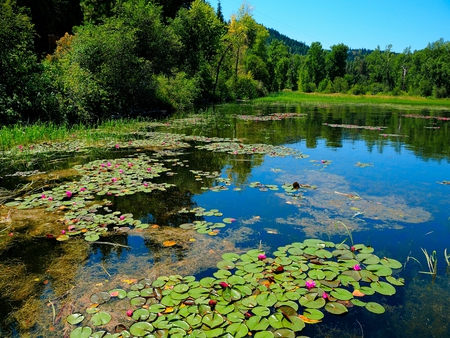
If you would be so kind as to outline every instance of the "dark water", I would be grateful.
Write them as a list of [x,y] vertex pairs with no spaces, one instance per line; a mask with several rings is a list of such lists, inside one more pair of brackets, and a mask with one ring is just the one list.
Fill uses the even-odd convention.
[[[450,248],[450,185],[442,184],[450,180],[450,113],[443,111],[406,110],[380,107],[319,107],[311,108],[276,106],[239,106],[216,107],[229,117],[207,126],[191,125],[175,129],[159,128],[163,131],[212,137],[237,138],[247,144],[261,143],[286,146],[305,154],[307,158],[273,157],[265,155],[238,155],[197,149],[198,142],[175,157],[186,166],[173,166],[174,176],[157,179],[176,184],[165,192],[111,198],[114,210],[132,214],[135,219],[160,226],[149,232],[112,236],[107,241],[132,247],[128,248],[93,244],[87,252],[86,260],[76,261],[68,268],[76,272],[70,276],[80,298],[91,293],[89,288],[108,289],[112,283],[128,278],[156,277],[160,274],[192,274],[199,278],[212,274],[222,253],[262,247],[268,255],[279,247],[308,238],[319,238],[336,242],[350,241],[348,228],[354,242],[372,246],[379,257],[392,257],[406,264],[396,272],[396,277],[405,277],[405,287],[397,287],[397,293],[391,297],[377,297],[387,310],[383,315],[376,315],[354,306],[345,317],[326,315],[321,324],[307,326],[302,335],[314,337],[450,337],[450,276],[446,272],[445,248]],[[0,255],[3,262],[14,260],[26,266],[28,277],[45,273],[53,268],[46,258],[67,255],[63,244],[50,245],[31,239],[17,247],[6,248]],[[192,208],[219,209],[223,216],[237,219],[214,236],[202,235],[189,245],[186,235],[177,227],[181,224],[199,219],[215,222],[221,219],[214,216],[197,217],[176,212],[182,208]],[[24,306],[25,301],[3,296],[0,301],[4,337],[12,335],[17,325],[9,316],[11,312]],[[49,305],[39,312],[38,324],[30,331],[36,336],[64,336],[47,330],[52,317]],[[246,121],[230,115],[262,115],[299,112],[303,117],[287,118],[276,121]],[[198,178],[191,170],[219,172],[222,179],[228,178],[228,189],[218,192],[206,188],[224,184],[212,178]],[[301,189],[302,198],[295,200],[286,197],[281,186],[295,182],[318,187]],[[431,276],[419,271],[428,271],[423,248],[430,254],[436,250],[437,276],[433,284]],[[35,287],[34,293],[42,302],[54,296],[51,283]],[[281,190],[275,191],[251,187],[254,182],[278,186]],[[185,243],[167,248],[162,243],[168,239]]]

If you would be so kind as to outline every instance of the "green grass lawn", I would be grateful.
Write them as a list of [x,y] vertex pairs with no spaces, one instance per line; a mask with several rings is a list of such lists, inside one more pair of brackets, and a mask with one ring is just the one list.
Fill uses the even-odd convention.
[[357,95],[343,94],[304,93],[300,92],[282,91],[284,92],[275,93],[268,96],[256,99],[251,102],[256,103],[272,103],[311,104],[355,104],[378,105],[407,105],[419,108],[426,107],[436,109],[450,109],[450,99],[436,99],[420,97],[406,96]]

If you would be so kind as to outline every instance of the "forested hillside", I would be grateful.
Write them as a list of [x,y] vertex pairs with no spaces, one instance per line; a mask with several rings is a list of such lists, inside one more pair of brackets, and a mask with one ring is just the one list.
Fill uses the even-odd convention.
[[207,1],[201,0],[1,0],[0,17],[0,124],[9,124],[38,121],[57,121],[63,123],[92,123],[118,115],[127,116],[132,111],[183,110],[197,103],[227,102],[239,99],[250,99],[283,90],[318,91],[328,93],[416,95],[444,98],[450,96],[450,42],[441,40],[431,43],[424,50],[394,53],[389,45],[383,49],[352,51],[342,42],[325,51],[319,41],[306,46],[260,24],[255,21],[250,10],[244,5],[230,18],[223,18],[219,1],[216,11]]

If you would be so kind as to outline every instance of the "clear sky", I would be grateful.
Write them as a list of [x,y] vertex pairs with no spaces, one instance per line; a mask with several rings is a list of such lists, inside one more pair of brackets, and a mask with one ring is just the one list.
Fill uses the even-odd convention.
[[[442,38],[446,41],[450,41],[450,0],[353,0],[248,0],[247,4],[253,7],[253,17],[255,21],[267,27],[272,28],[291,38],[309,45],[313,42],[321,42],[323,49],[329,49],[332,45],[343,43],[352,49],[364,48],[369,49],[375,49],[378,45],[383,50],[390,44],[393,52],[403,52],[405,48],[411,47],[411,51],[425,49],[427,45]],[[221,0],[222,11],[227,21],[233,13],[237,13],[243,2],[242,0]],[[210,4],[216,9],[218,0],[209,0]]]

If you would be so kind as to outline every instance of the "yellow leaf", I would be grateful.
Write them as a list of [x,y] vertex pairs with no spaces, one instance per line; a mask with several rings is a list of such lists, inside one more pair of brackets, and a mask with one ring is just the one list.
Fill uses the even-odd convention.
[[303,315],[299,315],[298,317],[304,322],[309,324],[313,324],[321,322],[321,320],[319,320],[311,319]]
[[177,244],[175,241],[164,241],[163,244],[165,247],[169,247],[173,246]]
[[163,313],[170,313],[174,311],[174,308],[172,307],[166,307],[166,308]]
[[121,281],[125,282],[123,283],[131,284],[138,281],[136,280],[138,279],[125,279]]
[[352,293],[353,296],[358,297],[362,297],[366,295],[359,290],[354,290]]

